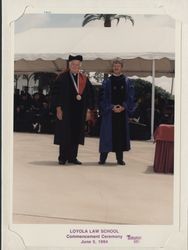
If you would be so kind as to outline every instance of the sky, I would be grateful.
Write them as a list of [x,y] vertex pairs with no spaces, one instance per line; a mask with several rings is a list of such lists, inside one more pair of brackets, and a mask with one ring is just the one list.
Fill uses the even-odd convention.
[[[46,28],[71,27],[81,27],[83,19],[84,19],[84,15],[76,14],[25,14],[25,15],[18,19],[15,24],[15,31],[16,33],[25,31],[32,28]],[[160,27],[164,26],[168,27],[175,28],[175,24],[174,20],[170,17],[169,16],[153,15],[131,15],[133,18],[135,22],[135,26],[144,26],[142,27],[149,26],[156,26]],[[103,22],[101,21],[95,21],[87,24],[88,27],[99,27],[103,26]],[[131,22],[127,21],[126,24],[124,19],[121,19],[118,25],[119,26],[124,25],[131,25]],[[116,25],[116,21],[114,21],[112,25],[114,26]]]
[[[78,27],[78,28],[82,26],[82,22],[84,18],[84,15],[78,14],[51,14],[47,13],[45,14],[26,14],[20,18],[15,22],[15,33],[23,32],[29,29],[38,28],[49,28]],[[156,27],[169,27],[175,30],[175,21],[171,17],[164,15],[165,16],[157,15],[131,15],[135,22],[134,26],[139,26],[140,28],[149,26]],[[171,90],[172,78],[160,77],[162,78],[156,78],[156,85],[161,87],[170,92]],[[95,21],[87,24],[88,27],[102,27],[104,22],[100,21]],[[122,18],[117,26],[119,27],[127,25],[132,25],[130,21],[126,21]],[[116,26],[117,21],[113,21],[111,26]],[[151,77],[144,79],[151,81]]]

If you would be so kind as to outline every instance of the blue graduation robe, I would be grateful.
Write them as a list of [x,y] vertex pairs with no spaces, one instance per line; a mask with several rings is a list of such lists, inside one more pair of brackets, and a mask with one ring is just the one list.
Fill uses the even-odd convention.
[[[99,152],[112,152],[113,150],[112,133],[112,112],[113,104],[111,100],[112,96],[111,89],[111,78],[109,78],[103,81],[100,102],[101,120],[100,135]],[[133,113],[135,105],[134,102],[134,87],[131,80],[124,76],[124,78],[125,102],[124,100],[123,105],[125,107],[125,111],[124,113],[125,117],[124,122],[125,122],[124,126],[125,132],[124,143],[124,147],[122,151],[126,151],[130,150],[130,143],[129,122],[129,116]]]

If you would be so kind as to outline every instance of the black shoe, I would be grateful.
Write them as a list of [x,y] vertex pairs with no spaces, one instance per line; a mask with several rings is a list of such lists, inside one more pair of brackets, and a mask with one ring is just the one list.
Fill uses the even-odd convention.
[[124,161],[122,160],[120,160],[116,162],[118,163],[116,164],[121,165],[126,165]]
[[59,162],[59,165],[65,165],[66,164],[66,160],[59,160],[58,164]]
[[77,165],[81,165],[83,163],[76,159],[73,160],[69,160],[68,163],[72,163]]
[[98,164],[100,165],[104,165],[105,163],[105,161],[99,161]]

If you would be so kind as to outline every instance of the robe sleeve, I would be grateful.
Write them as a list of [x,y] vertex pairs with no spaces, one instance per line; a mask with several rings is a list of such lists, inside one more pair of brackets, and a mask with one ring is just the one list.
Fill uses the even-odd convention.
[[102,84],[101,90],[100,91],[99,100],[99,104],[100,114],[103,115],[108,114],[106,113],[111,112],[114,105],[112,104],[111,103],[110,91],[108,87],[107,88],[108,81],[106,80],[104,80]]
[[95,107],[95,97],[94,88],[92,84],[91,83],[87,77],[86,87],[87,85],[87,107],[88,109],[92,109],[92,111]]
[[62,75],[60,75],[60,77],[59,75],[54,83],[54,85],[52,89],[51,98],[51,105],[53,110],[55,111],[56,107],[60,106],[61,107],[63,108],[63,98],[64,100],[63,95],[64,95],[63,86]]
[[127,111],[128,112],[128,116],[131,117],[132,117],[133,114],[135,110],[135,100],[134,102],[135,93],[133,81],[131,81],[131,79],[126,78],[126,89],[127,95],[126,102],[123,103],[123,105]]

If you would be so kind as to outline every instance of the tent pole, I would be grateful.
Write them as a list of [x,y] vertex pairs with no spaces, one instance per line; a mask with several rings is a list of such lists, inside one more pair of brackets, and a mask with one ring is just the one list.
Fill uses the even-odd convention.
[[174,77],[172,77],[171,92],[171,96],[173,94],[174,82]]
[[155,101],[155,59],[153,59],[152,64],[152,89],[151,104],[151,140],[155,139],[154,138],[154,117]]

